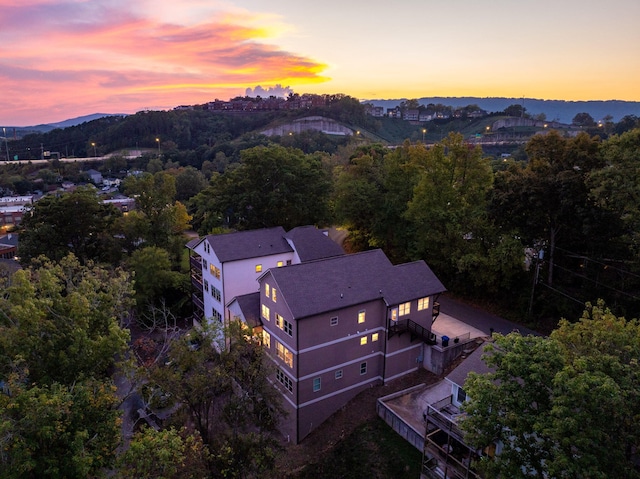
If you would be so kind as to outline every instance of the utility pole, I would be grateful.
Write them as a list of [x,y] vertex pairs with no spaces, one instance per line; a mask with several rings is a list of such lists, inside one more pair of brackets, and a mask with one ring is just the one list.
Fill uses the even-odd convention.
[[8,139],[6,136],[6,129],[7,128],[3,127],[3,134],[5,139],[6,153],[6,160],[8,161],[10,160],[9,155],[8,143]]

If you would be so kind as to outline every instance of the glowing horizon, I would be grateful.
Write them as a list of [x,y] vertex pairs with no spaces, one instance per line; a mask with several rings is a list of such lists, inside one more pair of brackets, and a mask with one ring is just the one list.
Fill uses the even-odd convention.
[[506,0],[479,3],[471,0],[400,0],[393,5],[381,0],[342,2],[333,0],[307,5],[289,0],[273,0],[267,5],[257,0],[186,0],[179,2],[140,0],[0,0],[0,90],[3,96],[0,125],[22,126],[53,122],[94,113],[134,113],[145,109],[160,110],[243,95],[247,88],[281,86],[299,93],[344,93],[360,99],[390,99],[432,97],[522,97],[552,100],[640,100],[640,31],[634,24],[640,16],[640,3],[635,0],[613,0],[606,5],[588,6],[576,0],[564,0],[560,6],[550,0],[539,0],[534,6]]

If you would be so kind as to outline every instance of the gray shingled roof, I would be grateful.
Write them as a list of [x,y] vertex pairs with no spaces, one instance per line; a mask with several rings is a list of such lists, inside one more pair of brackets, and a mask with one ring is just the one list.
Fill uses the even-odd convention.
[[470,372],[475,372],[479,374],[485,374],[492,371],[481,358],[484,353],[485,342],[479,346],[450,373],[446,378],[448,380],[462,387],[463,387]]
[[394,267],[384,253],[379,249],[360,253],[341,256],[269,270],[293,314],[297,319],[381,298],[389,304],[394,304],[443,292],[445,288],[423,261]]
[[215,235],[207,235],[206,239],[209,241],[218,258],[222,263],[271,255],[294,252],[285,238],[285,230],[281,227],[274,227],[274,228],[245,231]]
[[332,240],[320,230],[313,226],[303,226],[292,229],[286,234],[286,238],[292,242],[296,251],[302,262],[310,261],[342,255],[345,253],[342,247]]
[[247,294],[238,296],[234,298],[237,301],[240,308],[248,325],[254,328],[262,325],[261,319],[259,318],[260,304],[260,293],[257,292]]

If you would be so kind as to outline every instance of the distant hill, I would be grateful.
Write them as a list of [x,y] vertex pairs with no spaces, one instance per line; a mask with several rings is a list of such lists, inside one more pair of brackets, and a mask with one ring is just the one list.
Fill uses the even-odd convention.
[[11,135],[20,138],[27,134],[36,133],[46,133],[55,129],[60,128],[62,129],[105,117],[110,116],[124,116],[124,114],[93,113],[95,114],[86,115],[54,123],[37,125],[22,127],[10,127],[7,129],[11,131]]
[[[515,104],[523,105],[527,113],[533,115],[544,113],[548,120],[556,120],[563,123],[570,123],[576,114],[585,112],[590,114],[597,121],[608,115],[613,116],[613,121],[617,122],[626,115],[640,116],[640,102],[615,100],[601,101],[579,101],[543,100],[528,98],[506,98],[492,97],[488,98],[472,97],[424,97],[418,99],[420,104],[426,105],[430,103],[439,104],[455,107],[463,107],[474,103],[487,112],[495,112],[502,111],[509,106]],[[400,99],[366,100],[367,103],[391,109],[407,98]]]

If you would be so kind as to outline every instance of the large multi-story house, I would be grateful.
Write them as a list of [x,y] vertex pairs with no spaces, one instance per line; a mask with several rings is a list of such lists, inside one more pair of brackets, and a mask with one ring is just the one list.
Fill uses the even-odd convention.
[[[322,239],[331,241],[312,227],[304,227],[286,233],[280,228],[207,237],[189,247],[201,257],[200,270],[204,293],[202,303],[206,318],[244,320],[261,331],[266,352],[275,363],[274,382],[281,392],[289,415],[280,428],[291,441],[298,442],[365,388],[398,378],[422,367],[426,349],[436,342],[430,327],[439,313],[438,295],[446,289],[423,260],[394,266],[381,250],[345,255]],[[209,301],[206,288],[218,288],[220,300]],[[224,247],[244,250],[244,258],[229,256]],[[270,236],[273,241],[256,243],[256,238]],[[224,311],[216,309],[217,303],[225,305]]]
[[230,319],[226,306],[229,301],[238,296],[258,291],[257,278],[268,269],[328,257],[345,254],[342,248],[324,233],[311,226],[293,228],[289,233],[280,227],[208,236],[188,242],[187,246],[191,251],[192,283],[195,288],[193,299],[196,319],[201,320],[205,318],[221,321]]

